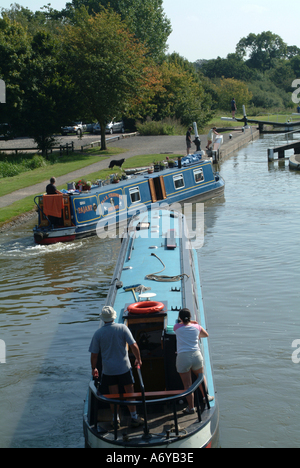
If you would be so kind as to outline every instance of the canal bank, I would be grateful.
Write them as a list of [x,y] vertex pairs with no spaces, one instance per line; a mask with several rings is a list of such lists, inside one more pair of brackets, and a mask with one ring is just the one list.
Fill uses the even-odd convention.
[[260,132],[256,127],[251,127],[247,129],[243,128],[240,132],[232,132],[232,139],[225,140],[225,141],[220,148],[219,155],[219,160],[224,160],[231,156],[232,154],[246,146],[251,142],[253,142],[260,137]]

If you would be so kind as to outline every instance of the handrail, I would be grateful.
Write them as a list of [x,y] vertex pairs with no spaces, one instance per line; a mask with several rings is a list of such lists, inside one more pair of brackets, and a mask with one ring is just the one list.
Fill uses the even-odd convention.
[[144,418],[144,436],[145,438],[149,438],[149,431],[147,413],[147,408],[145,394],[145,389],[141,372],[140,365],[137,365],[136,367],[138,375],[140,381],[140,385],[141,389],[143,406]]
[[106,402],[114,406],[115,421],[114,428],[114,436],[117,441],[117,416],[116,414],[118,406],[143,406],[144,418],[144,434],[143,438],[148,439],[151,437],[148,426],[147,405],[152,405],[162,403],[173,403],[173,409],[175,428],[175,432],[178,437],[179,433],[179,430],[176,405],[176,401],[182,399],[195,392],[195,398],[198,414],[198,421],[201,422],[201,410],[198,395],[196,391],[200,386],[201,384],[204,391],[205,399],[208,410],[210,406],[204,382],[204,375],[200,374],[195,382],[186,390],[179,394],[164,398],[160,398],[153,400],[146,400],[146,395],[141,372],[139,366],[137,370],[140,381],[142,400],[131,400],[111,399],[95,391],[95,385],[91,386],[93,382],[89,383],[93,394],[97,400]]
[[[170,397],[151,400],[146,400],[147,405],[169,402],[185,398],[192,393],[194,393],[200,385],[204,382],[204,378],[203,374],[199,374],[199,376],[189,389],[186,390],[179,394]],[[126,400],[110,399],[99,393],[93,393],[99,401],[103,401],[111,404],[124,405],[122,406],[133,405],[142,405],[144,402],[137,400]]]
[[40,196],[39,194],[38,197],[37,195],[34,199],[34,202],[36,205],[40,214],[43,216],[45,216],[51,226],[51,223],[48,217],[47,216],[36,201],[37,197],[39,200]]

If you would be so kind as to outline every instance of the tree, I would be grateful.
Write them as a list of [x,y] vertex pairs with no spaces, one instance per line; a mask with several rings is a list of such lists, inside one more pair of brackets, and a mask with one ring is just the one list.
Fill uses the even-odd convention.
[[72,3],[67,3],[66,9],[62,11],[62,15],[73,19],[75,13],[85,6],[90,16],[101,12],[103,8],[110,8],[120,15],[122,20],[126,22],[130,30],[134,35],[134,37],[143,43],[147,47],[148,52],[153,58],[157,59],[163,55],[167,49],[167,40],[172,31],[170,21],[166,16],[163,9],[163,0],[72,0]]
[[153,117],[157,120],[161,120],[167,117],[173,117],[181,120],[182,124],[189,125],[195,120],[200,128],[204,126],[211,116],[211,98],[209,94],[205,93],[194,67],[175,53],[171,55],[161,64],[162,82],[162,89],[158,92],[153,100],[156,104],[157,110]]
[[6,84],[7,100],[5,107],[4,114],[1,118],[2,122],[14,123],[18,127],[22,121],[20,118],[22,112],[24,100],[24,71],[26,64],[30,61],[31,51],[30,37],[28,35],[26,29],[19,24],[11,21],[5,16],[0,21],[0,79],[4,80]]
[[106,10],[92,17],[88,16],[82,9],[75,26],[66,26],[63,41],[63,56],[68,68],[69,74],[78,91],[81,101],[91,112],[100,125],[101,129],[101,149],[106,150],[105,130],[106,124],[114,118],[127,113],[146,97],[148,100],[152,87],[156,87],[157,82],[155,70],[150,59],[146,59],[146,48],[133,38],[126,25],[116,13]]
[[255,72],[253,69],[249,68],[243,60],[240,55],[236,54],[228,54],[227,58],[221,58],[219,57],[216,59],[204,61],[197,61],[196,65],[204,75],[211,79],[223,77],[226,78],[233,78],[244,81],[248,81],[254,78]]
[[244,59],[248,56],[250,57],[245,63],[250,67],[258,69],[264,72],[275,66],[278,60],[287,56],[287,46],[284,42],[281,37],[269,31],[256,35],[252,33],[247,36],[247,37],[240,40],[236,47],[236,52],[240,57]]
[[218,87],[218,94],[219,98],[218,107],[224,110],[230,110],[230,103],[234,97],[236,102],[238,109],[242,109],[242,105],[248,106],[246,105],[251,101],[252,95],[248,89],[247,85],[241,81],[230,78],[226,79],[222,78]]
[[53,134],[60,131],[61,127],[75,115],[80,108],[80,102],[76,98],[76,90],[66,74],[64,64],[59,60],[60,42],[59,37],[43,30],[39,30],[32,38],[31,45],[31,59],[24,71],[24,98],[22,114],[23,118],[23,127],[27,135],[33,138],[44,155],[53,145],[55,140]]

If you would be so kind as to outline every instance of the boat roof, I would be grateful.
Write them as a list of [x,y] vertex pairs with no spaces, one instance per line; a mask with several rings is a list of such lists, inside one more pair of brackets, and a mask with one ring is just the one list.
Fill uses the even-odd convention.
[[[128,182],[133,181],[140,182],[146,179],[156,178],[160,176],[179,173],[184,170],[190,168],[194,168],[211,162],[211,158],[202,158],[202,154],[194,154],[182,158],[182,166],[179,170],[178,165],[173,168],[167,168],[159,172],[154,172],[150,175],[146,170],[142,169],[134,174],[128,175],[126,179],[119,181],[117,185],[109,181],[104,182],[103,186],[93,185],[91,188],[91,193],[96,192],[98,193],[104,191],[109,187],[114,188],[112,187],[118,188],[123,187],[128,185]],[[82,192],[69,190],[63,190],[63,193],[67,193],[71,195],[79,196]]]
[[[127,305],[147,299],[148,293],[150,300],[164,303],[167,313],[167,324],[166,329],[168,333],[173,333],[173,328],[177,321],[179,311],[183,306],[181,280],[180,276],[183,272],[182,251],[181,246],[182,238],[182,228],[183,216],[179,213],[161,209],[144,213],[131,221],[123,257],[124,261],[119,266],[118,279],[123,283],[123,287],[118,289],[114,303],[114,307],[117,313],[117,322],[122,323],[126,313]],[[137,286],[142,285],[150,290],[145,291],[143,299],[139,298],[139,293],[136,293],[136,301],[132,290],[124,290],[131,286]],[[152,274],[173,278],[170,282],[153,281],[147,276]]]

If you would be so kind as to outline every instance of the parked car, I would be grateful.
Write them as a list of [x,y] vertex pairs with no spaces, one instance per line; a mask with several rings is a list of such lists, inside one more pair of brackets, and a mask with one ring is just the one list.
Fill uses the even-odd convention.
[[[105,132],[109,134],[118,133],[123,133],[125,132],[125,128],[124,123],[122,120],[117,122],[113,120],[114,121],[112,121],[106,125],[106,129]],[[101,128],[99,123],[97,123],[94,127],[93,132],[95,133],[99,133],[101,132]]]
[[86,124],[86,132],[87,132],[91,134],[93,134],[93,130],[94,130],[95,123],[88,123],[90,124]]
[[74,133],[78,135],[83,134],[86,130],[86,125],[85,125],[81,122],[75,122],[75,123],[69,126],[62,127],[61,131],[62,135],[66,135],[70,133]]
[[14,135],[13,130],[10,124],[6,123],[2,123],[4,124],[0,124],[0,140],[9,140],[14,139]]

